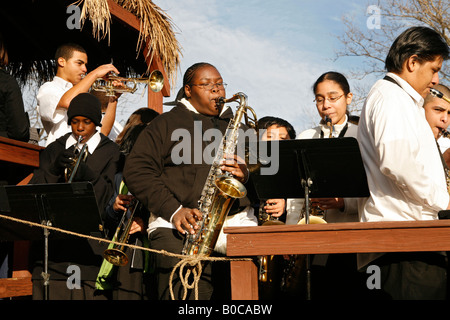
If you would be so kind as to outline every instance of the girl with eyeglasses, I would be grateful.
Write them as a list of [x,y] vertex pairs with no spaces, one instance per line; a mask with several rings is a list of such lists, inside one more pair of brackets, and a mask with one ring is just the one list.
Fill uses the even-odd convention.
[[[357,137],[357,117],[349,115],[348,108],[352,101],[353,95],[350,90],[349,84],[345,76],[337,72],[331,71],[323,74],[317,79],[313,86],[313,90],[315,97],[314,101],[319,115],[321,119],[319,125],[313,128],[305,130],[298,135],[296,139],[312,139],[346,137]],[[312,261],[312,273],[317,280],[312,285],[312,296],[328,299],[356,299],[364,283],[356,269],[356,254],[335,254],[333,255],[315,255]],[[311,198],[312,206],[317,206],[324,211],[324,218],[327,223],[344,222],[358,222],[357,198]],[[299,208],[303,207],[304,199],[288,199],[287,208],[287,224],[295,220],[298,221]],[[352,183],[347,180],[342,183]]]

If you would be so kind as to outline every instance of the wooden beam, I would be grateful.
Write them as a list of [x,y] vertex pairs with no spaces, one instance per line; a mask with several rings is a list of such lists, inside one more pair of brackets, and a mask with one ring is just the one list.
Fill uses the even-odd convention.
[[31,278],[14,278],[0,279],[0,298],[6,298],[24,296],[28,296],[32,294],[32,283]]
[[[304,254],[351,253],[392,252],[450,251],[450,220],[441,220],[437,221],[370,222],[342,223],[325,224],[269,226],[249,227],[224,227],[224,232],[227,236],[227,256],[236,257],[247,257],[263,255]],[[251,260],[238,263],[232,261],[230,265],[232,277],[231,281],[232,299],[257,299],[257,295],[253,294],[258,290],[257,276],[254,272]]]
[[[153,109],[162,114],[163,108],[163,96],[168,97],[170,96],[170,86],[166,72],[164,67],[159,56],[155,56],[150,60],[151,54],[148,49],[149,45],[148,41],[145,41],[145,45],[142,50],[142,54],[146,57],[146,62],[149,67],[149,71],[151,72],[156,69],[162,72],[164,77],[164,84],[163,88],[159,93],[155,93],[148,88],[148,107]],[[134,28],[139,32],[141,31],[141,26],[138,18],[134,15],[116,3],[112,0],[108,0],[108,5],[110,9],[111,14],[124,23]]]
[[28,143],[15,140],[3,137],[0,137],[0,161],[3,161],[20,164],[33,167],[39,167],[39,152],[45,148],[40,146],[39,146]]
[[111,14],[124,23],[130,26],[140,32],[140,23],[138,18],[134,15],[122,7],[112,0],[108,0],[108,4],[110,11]]

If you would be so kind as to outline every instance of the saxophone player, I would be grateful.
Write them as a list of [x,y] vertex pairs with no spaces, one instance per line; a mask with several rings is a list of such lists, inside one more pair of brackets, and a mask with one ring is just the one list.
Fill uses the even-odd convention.
[[[447,129],[450,123],[450,103],[430,93],[426,97],[424,103],[425,116],[433,132],[434,136],[438,143],[440,149],[448,166],[450,163],[450,151],[446,151],[450,148],[450,140],[448,137]],[[448,97],[450,97],[450,90],[446,85],[438,84],[432,87]]]
[[[197,208],[203,186],[211,166],[205,160],[206,154],[212,151],[202,137],[209,133],[219,132],[223,134],[233,114],[231,110],[217,103],[220,97],[225,97],[225,83],[219,71],[211,64],[202,62],[190,66],[184,73],[182,95],[175,107],[155,118],[142,133],[131,151],[124,168],[124,179],[132,194],[157,217],[148,227],[150,248],[181,254],[186,233],[194,234],[202,214]],[[158,299],[170,299],[169,284],[170,273],[179,259],[159,254],[154,256]],[[223,163],[222,170],[229,172],[238,180],[244,183],[248,180],[248,172],[245,163],[233,157]],[[205,263],[199,285],[199,300],[212,299],[213,289],[211,282],[211,263]],[[184,292],[177,275],[172,282],[176,300]],[[234,204],[242,206],[247,200],[240,199]],[[188,299],[194,298],[192,291]]]

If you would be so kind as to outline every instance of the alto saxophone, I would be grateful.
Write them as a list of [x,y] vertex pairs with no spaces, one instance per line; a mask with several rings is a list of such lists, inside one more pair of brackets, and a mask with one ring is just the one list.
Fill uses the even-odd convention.
[[243,117],[249,126],[253,127],[255,124],[249,124],[249,118],[246,111],[251,111],[253,114],[253,120],[256,124],[256,116],[252,108],[247,105],[247,96],[243,93],[236,93],[231,99],[226,99],[222,97],[218,99],[217,104],[221,106],[228,102],[239,100],[240,104],[234,116],[230,121],[228,125],[216,155],[213,161],[200,197],[198,204],[198,209],[202,213],[202,217],[199,223],[199,227],[194,234],[188,234],[186,238],[182,252],[183,255],[200,255],[209,256],[213,251],[227,214],[235,200],[246,196],[247,191],[244,185],[236,179],[228,172],[223,173],[221,169],[221,163],[225,156],[234,154],[238,139],[239,128]]

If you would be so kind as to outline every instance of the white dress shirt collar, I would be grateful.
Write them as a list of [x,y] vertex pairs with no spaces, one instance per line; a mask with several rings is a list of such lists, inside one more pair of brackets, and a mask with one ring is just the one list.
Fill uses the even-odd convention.
[[[199,113],[196,109],[186,98],[182,98],[182,99],[178,101],[183,104],[187,109],[195,113],[199,114]],[[223,108],[222,109],[220,115],[222,115],[229,107],[227,106]]]
[[414,101],[417,106],[421,108],[423,106],[424,100],[422,96],[405,80],[396,74],[389,71],[386,75],[392,78],[402,87],[405,92],[409,94]]
[[[89,153],[92,154],[100,143],[101,139],[100,133],[98,131],[86,142],[88,150]],[[73,133],[67,138],[66,142],[66,146],[65,144],[66,149],[70,148],[72,145],[76,145],[77,141]],[[80,144],[77,148],[81,150],[84,144]]]

